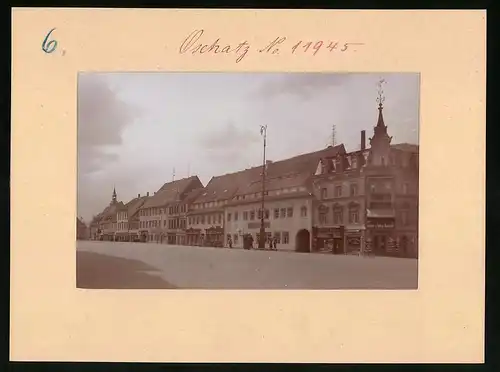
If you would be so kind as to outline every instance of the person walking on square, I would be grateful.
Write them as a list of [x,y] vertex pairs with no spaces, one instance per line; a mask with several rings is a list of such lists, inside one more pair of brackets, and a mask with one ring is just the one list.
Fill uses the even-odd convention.
[[273,243],[273,249],[276,250],[277,250],[277,239],[275,236],[272,243]]

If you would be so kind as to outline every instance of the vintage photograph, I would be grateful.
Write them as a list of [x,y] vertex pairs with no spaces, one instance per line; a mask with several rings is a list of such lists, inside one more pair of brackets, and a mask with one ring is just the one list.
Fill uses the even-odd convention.
[[78,76],[78,172],[76,235],[77,288],[106,289],[418,289],[419,123],[420,75],[416,73],[241,73],[155,72],[113,73],[81,72]]

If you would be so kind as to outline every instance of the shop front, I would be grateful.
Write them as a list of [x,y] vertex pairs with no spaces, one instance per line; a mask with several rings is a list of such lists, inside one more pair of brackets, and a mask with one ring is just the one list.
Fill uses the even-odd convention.
[[312,251],[320,252],[324,251],[328,251],[334,254],[343,254],[345,251],[344,241],[345,233],[345,226],[338,226],[336,227],[313,227]]
[[192,246],[198,246],[200,245],[201,237],[201,229],[189,228],[186,231],[186,233],[187,245]]
[[213,226],[205,230],[206,236],[204,243],[205,246],[209,246],[220,247],[224,246],[224,230],[222,227],[218,226]]
[[376,255],[385,256],[395,256],[399,255],[397,242],[395,236],[395,222],[394,218],[384,217],[386,218],[368,218],[366,223],[367,233],[367,247],[366,251],[371,252]]
[[346,230],[345,235],[345,253],[350,254],[356,254],[360,253],[361,249],[362,234],[362,230]]

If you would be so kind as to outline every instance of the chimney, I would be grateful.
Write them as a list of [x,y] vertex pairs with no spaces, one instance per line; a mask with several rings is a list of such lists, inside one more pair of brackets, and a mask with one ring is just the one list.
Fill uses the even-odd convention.
[[149,193],[148,191],[146,196],[148,196],[149,198]]
[[367,131],[363,130],[361,132],[361,150],[365,150],[366,146],[366,132]]
[[141,197],[139,192],[138,197],[139,199]]

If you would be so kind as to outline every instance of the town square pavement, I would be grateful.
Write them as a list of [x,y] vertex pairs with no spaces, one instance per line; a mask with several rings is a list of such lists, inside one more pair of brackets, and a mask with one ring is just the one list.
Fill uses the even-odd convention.
[[418,261],[413,259],[382,257],[367,257],[336,255],[320,253],[302,253],[279,251],[265,251],[219,248],[180,246],[160,244],[86,241],[77,241],[77,286],[83,288],[154,288],[205,289],[418,289]]

